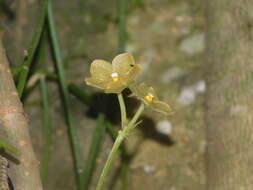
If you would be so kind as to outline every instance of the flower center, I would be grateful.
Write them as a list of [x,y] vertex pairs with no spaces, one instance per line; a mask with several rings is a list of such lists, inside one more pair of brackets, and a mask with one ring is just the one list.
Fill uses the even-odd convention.
[[146,101],[151,103],[152,101],[153,103],[154,97],[151,93],[148,93],[148,95],[144,96],[144,98]]
[[113,72],[112,74],[111,72],[111,77],[114,82],[118,81],[119,80],[119,76],[117,72]]

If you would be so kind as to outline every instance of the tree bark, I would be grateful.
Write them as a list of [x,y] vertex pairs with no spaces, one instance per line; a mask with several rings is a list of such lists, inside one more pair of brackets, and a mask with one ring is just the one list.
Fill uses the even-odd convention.
[[21,154],[18,158],[18,162],[13,161],[9,160],[9,165],[8,174],[14,186],[15,190],[42,190],[38,167],[39,163],[35,157],[34,152],[32,148],[31,141],[28,130],[28,122],[24,112],[23,107],[19,99],[11,73],[9,68],[8,61],[6,57],[1,38],[0,39],[0,137],[8,141],[12,145],[16,147],[20,150]]
[[207,89],[206,102],[207,110],[206,114],[207,132],[207,153],[206,157],[207,175],[207,190],[249,190],[253,189],[253,97],[253,43],[252,38],[253,32],[252,28],[253,20],[253,0],[206,0],[207,6],[207,22],[206,51],[207,63],[206,67],[207,73]]

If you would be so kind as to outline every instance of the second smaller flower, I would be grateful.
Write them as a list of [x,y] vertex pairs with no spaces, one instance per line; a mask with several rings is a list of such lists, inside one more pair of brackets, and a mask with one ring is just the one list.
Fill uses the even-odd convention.
[[141,100],[145,105],[149,107],[155,111],[168,115],[172,114],[173,112],[171,108],[168,104],[164,102],[159,100],[157,95],[156,94],[155,90],[151,87],[144,83],[138,84],[132,83],[130,87],[129,87],[132,92],[132,95],[130,96],[133,96]]

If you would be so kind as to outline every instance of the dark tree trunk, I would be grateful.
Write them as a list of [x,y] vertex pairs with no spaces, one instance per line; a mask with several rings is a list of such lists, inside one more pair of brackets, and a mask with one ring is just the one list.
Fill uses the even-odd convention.
[[9,163],[10,167],[8,171],[8,174],[16,190],[42,190],[42,185],[41,185],[38,167],[39,163],[35,157],[34,152],[32,148],[31,142],[28,130],[28,122],[26,117],[21,103],[18,96],[12,77],[9,67],[8,62],[6,58],[5,51],[2,45],[1,36],[0,37],[0,138],[7,140],[10,144],[16,147],[20,150],[21,155],[18,157],[19,163],[12,160],[11,159]]
[[252,38],[253,32],[252,28],[253,20],[253,0],[206,0],[207,6],[207,35],[206,39],[207,47],[207,81],[208,87],[206,99],[207,110],[206,114],[207,130],[207,190],[249,190],[253,189],[253,43]]

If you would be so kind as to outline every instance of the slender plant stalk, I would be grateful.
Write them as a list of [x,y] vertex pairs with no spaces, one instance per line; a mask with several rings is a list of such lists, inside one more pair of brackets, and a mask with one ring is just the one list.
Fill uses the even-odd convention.
[[108,133],[110,134],[111,138],[115,141],[117,137],[118,133],[117,132],[109,121],[108,121],[104,124],[106,124],[106,128]]
[[114,159],[122,142],[127,136],[132,129],[134,128],[137,121],[144,109],[144,104],[142,103],[132,119],[124,129],[119,131],[118,135],[114,143],[111,151],[106,162],[102,172],[99,179],[96,189],[97,190],[102,190],[105,180],[105,179],[108,174],[109,170],[111,167],[112,162]]
[[121,126],[123,129],[126,124],[127,122],[127,117],[125,104],[124,99],[122,93],[118,93],[120,94],[117,94],[120,107],[121,113]]
[[74,171],[75,171],[77,187],[79,188],[80,184],[80,180],[82,172],[81,173],[82,163],[80,157],[80,153],[79,140],[77,134],[76,127],[75,129],[72,113],[70,109],[71,106],[69,100],[69,95],[66,82],[65,75],[64,67],[58,41],[58,36],[56,32],[54,21],[53,13],[52,10],[51,1],[49,0],[48,7],[47,16],[47,20],[49,31],[49,33],[52,45],[52,49],[55,60],[55,63],[59,80],[59,83],[61,90],[63,101],[64,109],[65,107],[66,120],[68,127],[68,132],[70,143],[73,158],[74,164]]
[[[105,124],[107,131],[111,137],[113,141],[115,141],[117,137],[118,133],[117,132],[113,127],[111,123],[109,121],[105,121]],[[124,143],[123,143],[120,148],[121,153],[122,151],[122,156],[126,156],[127,154],[126,148]]]
[[[40,77],[39,81],[40,91],[42,103],[42,112],[43,114],[42,119],[43,123],[42,124],[42,133],[44,145],[43,144],[43,149],[41,165],[40,169],[41,175],[42,183],[45,184],[47,176],[48,176],[49,162],[50,155],[51,151],[52,139],[51,132],[52,134],[51,121],[49,109],[49,100],[48,87],[46,81],[46,76],[44,75]],[[46,62],[47,42],[47,34],[46,29],[43,33],[40,43],[38,55],[38,62],[37,67],[41,69],[42,70],[46,70]]]
[[[122,188],[123,190],[127,190],[128,188],[128,160],[126,160],[126,157],[125,157],[127,153],[126,152],[125,144],[123,141],[124,148],[122,145],[121,148],[121,162],[122,162],[120,171],[122,184]],[[120,93],[119,95],[118,93],[118,98],[120,106],[121,111],[121,115],[122,129],[127,125],[127,117],[125,104],[122,93]]]
[[41,166],[41,174],[42,182],[44,185],[48,174],[48,170],[49,160],[51,151],[51,146],[52,142],[51,133],[52,133],[50,116],[49,109],[49,99],[48,90],[46,82],[45,77],[41,77],[39,82],[40,86],[42,99],[43,115],[43,136],[44,142]]
[[88,158],[85,163],[84,166],[84,171],[81,180],[81,190],[88,190],[91,178],[96,165],[96,159],[100,150],[101,145],[105,135],[106,130],[105,123],[105,118],[104,114],[100,113],[97,119],[97,125],[93,134],[93,135],[90,148],[89,151]]
[[107,176],[113,160],[116,155],[117,152],[124,138],[120,130],[119,133],[119,134],[115,141],[111,151],[104,167],[101,175],[99,179],[98,186],[97,184],[96,190],[102,190],[106,176]]
[[35,55],[43,30],[44,27],[47,10],[48,4],[48,0],[41,0],[41,5],[40,14],[38,18],[37,25],[36,25],[32,40],[32,41],[28,50],[28,52],[27,56],[25,56],[19,76],[18,80],[17,89],[19,95],[21,98],[26,84],[30,68],[31,65]]
[[[127,190],[128,188],[128,179],[129,161],[129,156],[127,152],[126,145],[127,144],[123,141],[120,147],[119,152],[120,150],[121,164],[120,171],[121,181],[121,185],[122,185],[121,189],[123,190]],[[106,122],[106,128],[111,137],[113,141],[115,141],[117,137],[117,132],[113,127],[110,122]]]
[[70,83],[66,86],[68,86],[68,91],[78,99],[84,103],[86,105],[87,105],[91,104],[91,98],[87,92],[73,83]]
[[126,20],[126,0],[117,0],[117,14],[119,30],[118,33],[118,53],[121,53],[125,51],[126,32],[126,24],[125,26]]

